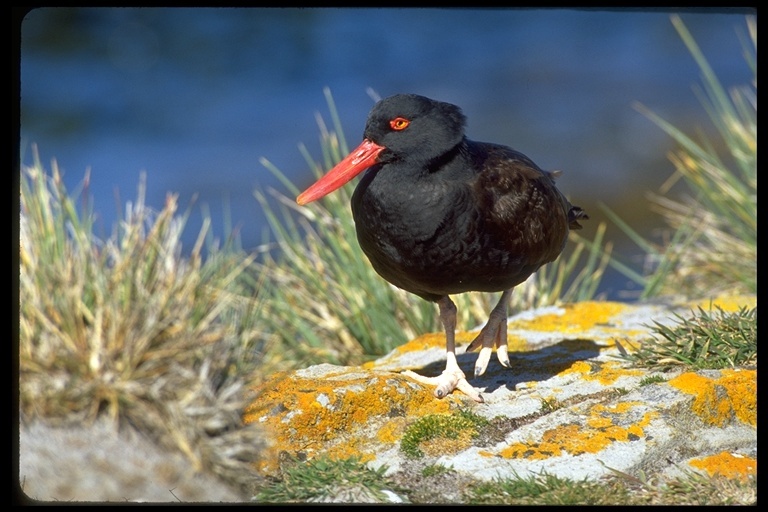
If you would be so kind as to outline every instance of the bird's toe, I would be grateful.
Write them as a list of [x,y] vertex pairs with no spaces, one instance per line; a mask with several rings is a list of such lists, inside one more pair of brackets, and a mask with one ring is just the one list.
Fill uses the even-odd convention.
[[484,399],[480,392],[475,388],[464,378],[459,380],[457,384],[456,389],[458,389],[478,403],[484,403]]
[[475,367],[474,374],[476,377],[484,374],[487,368],[490,358],[492,352],[492,348],[484,346],[480,351],[476,362]]

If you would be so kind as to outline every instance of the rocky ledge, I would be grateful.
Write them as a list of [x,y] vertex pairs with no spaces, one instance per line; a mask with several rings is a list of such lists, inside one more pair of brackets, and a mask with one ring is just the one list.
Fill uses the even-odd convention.
[[[693,371],[680,367],[660,371],[637,367],[623,357],[651,338],[655,324],[672,325],[702,308],[729,311],[756,307],[756,296],[697,301],[633,304],[597,301],[537,309],[509,318],[510,368],[504,368],[493,357],[485,374],[469,381],[482,391],[485,403],[476,403],[458,391],[441,400],[434,397],[431,389],[401,374],[405,369],[426,375],[439,375],[445,363],[443,334],[428,334],[413,340],[377,360],[355,368],[324,364],[275,376],[258,388],[245,410],[243,429],[257,429],[266,441],[256,472],[267,478],[275,477],[296,461],[357,459],[391,480],[422,489],[417,502],[461,502],[461,488],[482,481],[546,474],[582,482],[615,473],[633,479],[669,479],[694,472],[740,480],[756,478],[756,367]],[[127,435],[99,424],[66,429],[21,424],[19,474],[21,491],[28,498],[45,501],[251,501],[255,494],[191,464],[181,455],[153,445],[140,435]],[[397,489],[378,493],[334,488],[319,501],[352,502],[406,502],[410,496]],[[477,353],[462,353],[475,334],[465,331],[457,335],[459,365],[471,376]],[[450,468],[451,479],[441,485],[425,476],[429,468]]]
[[[747,480],[756,476],[756,368],[688,371],[683,369],[656,371],[633,366],[624,356],[652,336],[654,324],[671,325],[698,310],[718,307],[726,312],[757,305],[754,297],[733,297],[695,302],[647,304],[586,302],[531,311],[509,318],[511,368],[504,368],[493,357],[486,373],[469,381],[481,390],[486,403],[476,403],[457,391],[441,400],[434,397],[431,389],[401,374],[405,369],[436,376],[445,367],[444,338],[440,333],[421,336],[377,360],[356,368],[323,364],[275,377],[262,387],[244,417],[265,427],[272,442],[260,469],[265,475],[278,475],[281,457],[302,461],[323,455],[335,460],[355,456],[372,468],[385,468],[385,475],[418,474],[414,469],[441,465],[457,475],[483,480],[546,474],[575,480],[594,479],[615,472],[637,478],[669,478],[694,471]],[[475,334],[468,332],[457,335],[459,363],[466,375],[472,375],[477,353],[462,353]],[[395,493],[388,493],[390,501],[404,500]],[[438,501],[452,501],[445,494]]]

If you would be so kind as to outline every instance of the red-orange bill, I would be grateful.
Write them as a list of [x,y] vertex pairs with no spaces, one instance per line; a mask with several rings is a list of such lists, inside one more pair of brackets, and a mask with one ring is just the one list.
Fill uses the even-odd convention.
[[378,156],[385,148],[365,138],[362,143],[340,162],[312,185],[298,196],[296,200],[299,205],[303,205],[320,198],[343,186],[361,172],[375,164]]

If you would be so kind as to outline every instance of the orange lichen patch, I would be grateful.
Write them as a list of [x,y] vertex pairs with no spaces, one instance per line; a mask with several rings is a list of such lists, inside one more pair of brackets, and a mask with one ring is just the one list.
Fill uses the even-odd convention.
[[669,384],[688,394],[695,395],[694,401],[691,407],[694,412],[707,423],[717,426],[723,426],[734,418],[752,426],[756,426],[756,370],[721,370],[719,378],[709,378],[692,372],[684,373],[668,382]]
[[591,416],[587,419],[586,424],[590,427],[597,429],[606,429],[613,426],[613,416],[626,413],[631,409],[641,404],[638,402],[620,402],[609,406],[605,406],[601,404],[595,405],[591,410]]
[[711,476],[720,475],[730,479],[738,479],[744,481],[756,476],[757,463],[756,459],[739,454],[733,454],[724,451],[719,454],[701,458],[694,459],[689,463],[692,467],[706,471]]
[[359,446],[352,446],[345,444],[339,444],[329,448],[329,449],[323,452],[330,460],[345,460],[355,456],[361,463],[366,463],[375,460],[375,455],[372,453],[366,453],[362,451]]
[[590,364],[584,361],[576,361],[572,365],[561,372],[560,371],[560,375],[565,375],[573,373],[587,374],[591,372],[592,368]]
[[579,455],[585,453],[596,453],[616,442],[631,442],[644,437],[644,429],[657,414],[652,412],[645,413],[640,421],[624,426],[617,423],[625,414],[641,404],[636,402],[627,402],[608,407],[598,404],[590,409],[588,418],[583,425],[572,424],[561,426],[545,431],[540,442],[514,443],[501,450],[498,454],[505,458],[521,458],[536,460],[560,456],[566,453],[573,455]]
[[643,371],[638,369],[630,369],[622,367],[620,362],[609,361],[601,364],[599,371],[592,374],[585,375],[585,379],[595,380],[599,381],[601,384],[608,385],[613,383],[621,377],[626,376],[638,376],[643,374]]
[[499,455],[504,458],[511,459],[517,459],[540,460],[563,455],[562,448],[556,444],[541,442],[539,443],[514,443],[500,450]]
[[581,332],[599,325],[610,323],[613,317],[627,308],[625,304],[615,302],[586,301],[563,306],[564,314],[548,314],[539,316],[531,320],[520,320],[513,323],[509,327],[541,331],[556,331],[564,334]]
[[377,423],[391,422],[393,411],[405,417],[448,412],[458,399],[452,395],[441,400],[435,399],[431,392],[403,376],[386,372],[358,372],[348,378],[342,373],[315,378],[302,377],[296,373],[256,389],[257,397],[246,410],[244,417],[246,423],[257,422],[263,425],[270,435],[272,447],[265,455],[261,470],[269,474],[277,469],[277,457],[282,450],[292,454],[302,452],[310,457],[320,452],[348,456],[364,456],[376,434]]
[[377,432],[377,437],[382,443],[389,444],[394,443],[401,438],[406,426],[406,422],[404,418],[392,418],[389,422],[385,423]]

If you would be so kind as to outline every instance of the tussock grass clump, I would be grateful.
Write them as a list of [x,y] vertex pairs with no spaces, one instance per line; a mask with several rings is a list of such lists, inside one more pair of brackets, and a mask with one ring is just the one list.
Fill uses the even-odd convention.
[[162,211],[156,212],[145,206],[143,181],[136,201],[127,205],[125,215],[110,238],[101,241],[93,233],[94,216],[85,196],[81,213],[66,190],[55,162],[49,175],[35,156],[34,164],[21,170],[20,255],[19,389],[22,418],[44,417],[49,422],[85,424],[104,414],[118,425],[129,424],[166,446],[183,451],[196,469],[210,468],[238,484],[252,475],[250,462],[256,460],[261,441],[255,427],[242,424],[241,411],[246,402],[244,378],[259,367],[262,349],[257,332],[261,305],[251,294],[258,284],[247,281],[244,271],[252,260],[230,249],[220,250],[212,246],[204,262],[202,253],[207,221],[188,259],[181,257],[180,236],[187,216],[176,216],[177,196],[169,195]]
[[[355,364],[384,354],[423,333],[441,331],[436,306],[389,284],[374,271],[358,244],[349,202],[356,183],[351,183],[305,208],[297,206],[294,199],[300,191],[279,169],[263,157],[262,164],[281,180],[290,195],[275,191],[255,193],[269,222],[274,240],[261,268],[269,281],[276,283],[266,300],[264,317],[281,350],[305,364],[324,362],[339,364]],[[516,289],[510,304],[511,312],[540,306],[593,298],[610,256],[610,243],[603,247],[604,225],[600,225],[595,240],[588,244],[573,234],[571,247],[557,261],[544,267]],[[302,152],[315,177],[319,177],[344,157],[348,150],[330,92],[326,89],[325,93],[334,126],[330,131],[318,114],[323,158],[321,163],[315,161],[302,146]],[[457,326],[462,329],[471,329],[484,324],[500,294],[467,293],[453,297],[458,307]]]
[[384,465],[377,469],[370,469],[356,457],[336,460],[324,456],[305,462],[293,461],[283,469],[281,479],[261,488],[254,498],[254,502],[289,503],[305,502],[326,503],[385,503],[390,501],[390,496],[384,492],[395,487],[384,475],[388,468]]
[[651,385],[657,383],[666,382],[667,379],[661,375],[651,375],[644,378],[640,381],[639,386],[644,386]]
[[465,497],[468,504],[568,505],[753,505],[756,501],[756,480],[744,481],[716,476],[712,477],[689,471],[680,476],[664,481],[657,481],[616,471],[614,475],[595,480],[584,479],[579,481],[560,477],[545,473],[535,476],[499,479],[489,482],[480,482],[470,487]]
[[[744,43],[744,57],[753,74],[752,84],[726,91],[680,18],[672,15],[672,22],[700,68],[703,79],[703,88],[696,91],[720,139],[711,141],[703,134],[691,137],[643,106],[636,107],[675,140],[679,147],[668,156],[676,169],[657,194],[650,195],[651,206],[659,212],[670,229],[660,243],[645,239],[606,207],[606,214],[644,250],[647,274],[638,274],[614,259],[611,263],[643,287],[643,298],[669,294],[680,294],[691,297],[710,296],[726,293],[739,294],[756,293],[757,269],[756,261],[757,245],[757,92],[756,61],[757,30],[755,17],[746,17],[750,41]],[[681,181],[686,185],[687,195],[672,197],[673,185]]]
[[429,477],[438,475],[442,475],[450,473],[455,473],[453,467],[447,467],[440,464],[430,464],[422,469],[421,474],[424,477]]
[[562,408],[564,405],[555,398],[541,398],[541,410],[543,414],[548,414]]
[[580,481],[561,478],[545,473],[540,475],[521,478],[498,479],[490,482],[483,482],[471,488],[467,502],[473,504],[509,504],[532,505],[589,505],[626,504],[630,503],[630,495],[626,487],[615,482],[589,480],[585,479]]
[[[545,472],[525,477],[515,476],[488,481],[476,479],[466,474],[459,477],[453,469],[440,466],[426,466],[419,471],[425,478],[400,478],[397,473],[390,478],[384,476],[388,468],[371,469],[355,458],[335,460],[323,457],[306,462],[294,461],[285,468],[280,479],[265,484],[252,501],[277,503],[296,502],[383,503],[398,495],[405,503],[422,504],[448,503],[474,505],[495,505],[508,504],[531,505],[750,505],[756,502],[756,479],[730,479],[718,475],[710,476],[695,471],[683,471],[680,476],[668,479],[649,478],[642,473],[637,477],[618,471],[598,479],[577,479],[562,478]],[[458,495],[445,499],[453,494],[451,490],[458,491]],[[443,490],[439,491],[430,493],[429,488]]]
[[708,312],[699,306],[699,312],[688,319],[676,314],[677,323],[671,327],[655,322],[654,337],[641,345],[638,350],[630,355],[630,359],[645,366],[656,368],[673,365],[686,365],[695,369],[720,369],[757,364],[757,309],[742,307],[736,312],[724,312],[719,306],[716,312]]
[[480,428],[489,424],[488,420],[467,410],[461,410],[454,414],[448,415],[430,415],[420,418],[406,429],[401,440],[401,450],[407,457],[416,459],[425,456],[423,444],[437,439],[454,440],[461,438],[466,440],[478,437]]

